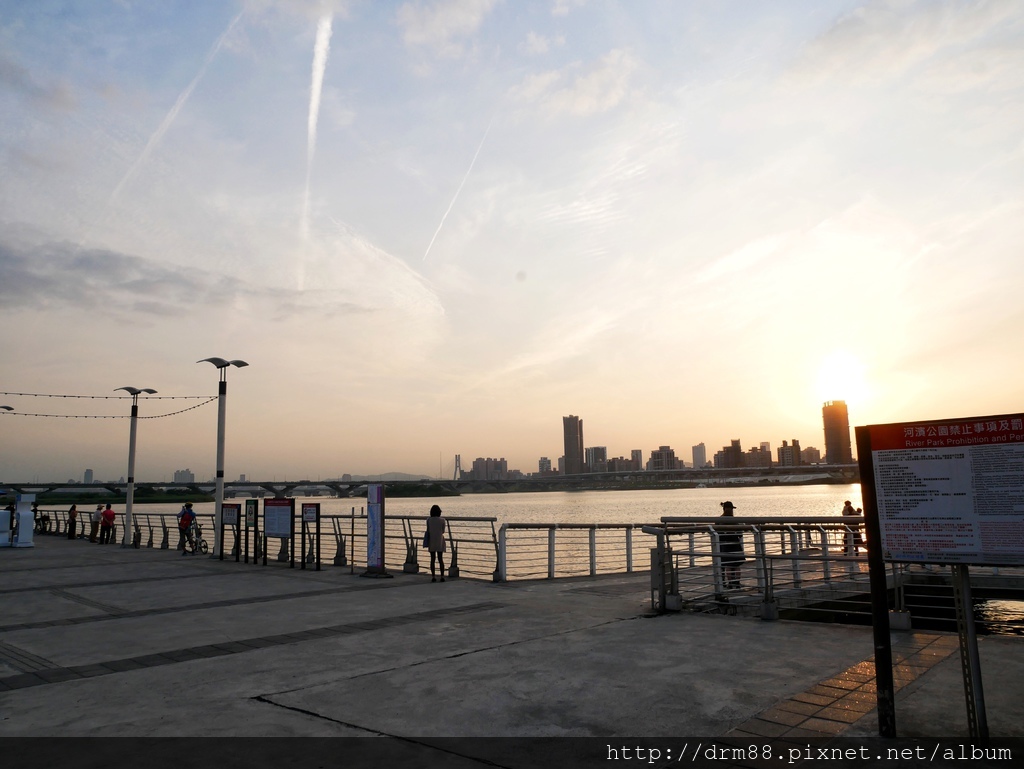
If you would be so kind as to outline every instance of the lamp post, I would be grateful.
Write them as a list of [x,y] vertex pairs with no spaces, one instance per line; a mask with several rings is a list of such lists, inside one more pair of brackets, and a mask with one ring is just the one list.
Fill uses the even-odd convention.
[[229,366],[242,367],[248,366],[247,362],[240,360],[228,360],[216,357],[211,357],[196,362],[209,362],[219,370],[218,413],[218,422],[216,470],[215,513],[213,548],[211,549],[212,557],[216,557],[220,547],[220,534],[222,518],[222,508],[224,493],[224,458],[227,384],[226,379],[226,373]]
[[156,394],[156,390],[149,388],[138,388],[127,386],[114,389],[127,391],[132,397],[128,467],[125,521],[125,529],[121,547],[131,547],[132,529],[132,515],[134,492],[134,476],[138,410],[138,397],[141,393]]

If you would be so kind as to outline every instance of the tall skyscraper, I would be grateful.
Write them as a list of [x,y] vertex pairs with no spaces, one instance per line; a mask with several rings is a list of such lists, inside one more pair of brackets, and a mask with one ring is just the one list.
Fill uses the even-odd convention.
[[837,400],[824,403],[822,411],[823,415],[825,446],[825,464],[851,464],[853,460],[847,404],[843,401]]
[[633,449],[631,452],[632,469],[638,471],[643,470],[643,451],[639,449]]
[[94,474],[92,469],[86,469],[84,472],[84,476],[83,483],[88,484],[93,483],[94,478]]
[[563,418],[564,452],[564,474],[578,474],[584,472],[584,455],[583,420],[576,416],[570,415]]
[[585,451],[587,471],[592,473],[607,472],[608,466],[607,447],[587,447]]
[[707,462],[706,449],[705,444],[702,442],[692,447],[692,462],[694,468],[703,468]]

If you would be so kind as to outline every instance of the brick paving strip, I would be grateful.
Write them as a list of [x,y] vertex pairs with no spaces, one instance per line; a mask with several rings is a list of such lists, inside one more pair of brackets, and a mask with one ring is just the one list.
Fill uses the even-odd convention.
[[[722,741],[739,746],[751,741],[800,744],[807,740],[827,740],[838,737],[852,724],[877,708],[874,660],[873,656],[783,701],[729,730]],[[958,639],[954,636],[915,633],[893,643],[894,687],[897,692],[960,649]]]
[[505,604],[493,602],[484,602],[457,607],[437,609],[400,616],[382,618],[274,635],[187,648],[93,664],[68,667],[49,665],[47,661],[6,644],[0,643],[0,655],[17,666],[30,671],[0,679],[0,692],[74,680],[213,657],[247,652],[262,648],[369,631],[386,627],[432,621],[447,617],[503,608]]

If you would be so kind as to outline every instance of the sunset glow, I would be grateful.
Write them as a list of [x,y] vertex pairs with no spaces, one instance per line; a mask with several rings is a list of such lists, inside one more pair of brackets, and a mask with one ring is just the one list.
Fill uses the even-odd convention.
[[[218,384],[203,357],[243,358],[250,367],[230,372],[226,476],[310,478],[397,471],[429,475],[451,472],[455,458],[500,457],[526,473],[563,454],[561,417],[581,415],[586,446],[605,446],[611,458],[670,444],[681,458],[703,441],[709,456],[735,438],[747,447],[790,440],[823,449],[821,404],[845,398],[852,425],[1020,411],[1024,209],[1024,5],[1012,2],[811,0],[793,3],[628,3],[437,0],[385,3],[221,0],[193,3],[5,3],[0,28],[0,310],[4,393],[109,395],[125,383],[171,395],[214,395]],[[129,407],[118,401],[51,400],[0,394],[0,481],[125,476],[128,428],[123,419],[28,417],[23,413],[123,417]],[[138,478],[158,481],[183,468],[213,476],[216,409],[193,401],[141,400],[138,439]]]

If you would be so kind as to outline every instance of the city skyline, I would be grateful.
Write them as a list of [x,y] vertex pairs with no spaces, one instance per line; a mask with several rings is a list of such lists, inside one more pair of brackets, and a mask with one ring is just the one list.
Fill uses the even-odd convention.
[[[504,456],[480,455],[469,460],[469,466],[462,470],[488,477],[492,474],[491,463],[500,463],[503,473],[544,474],[545,470],[568,474],[571,463],[574,473],[585,473],[615,471],[623,468],[607,468],[610,460],[624,460],[628,450],[634,469],[644,470],[648,469],[659,470],[670,469],[667,465],[677,460],[684,466],[699,467],[685,457],[685,450],[676,451],[672,444],[660,444],[655,448],[622,450],[619,457],[611,457],[615,452],[602,445],[587,445],[583,431],[583,418],[573,415],[562,417],[563,443],[571,451],[575,449],[581,460],[576,464],[568,462],[564,454],[553,461],[547,456],[538,456],[534,465],[525,467],[510,466]],[[823,405],[823,446],[833,439],[842,442],[841,433],[836,432],[840,426],[835,418],[830,419],[827,413],[830,408],[841,408],[843,417],[847,414],[845,401],[830,401]],[[165,481],[211,483],[214,476],[196,475],[190,468],[175,469],[168,474],[158,474],[141,480],[156,482]],[[343,470],[332,474],[301,475],[301,479],[337,479],[344,475],[381,475],[394,472],[407,473],[406,469],[394,467],[371,473],[354,473]],[[723,451],[728,453],[730,448],[740,451],[739,458],[725,463],[722,467],[740,467],[744,455],[740,449],[743,439],[730,439],[731,446],[724,446]],[[694,457],[699,448],[707,466],[719,466],[720,452],[708,459],[704,441],[690,448]],[[759,450],[770,454],[769,465],[784,464],[773,453],[772,441],[759,441]],[[424,477],[446,478],[452,475],[446,469],[446,458],[442,456],[439,460],[438,473],[418,473]],[[82,475],[66,478],[71,483],[93,483],[93,468],[86,468]],[[38,481],[59,482],[59,477],[40,478],[37,474],[30,478],[5,478],[10,482]],[[774,447],[784,447],[791,439],[799,450],[800,438],[781,439]],[[96,483],[124,483],[124,475],[118,480],[112,476],[102,478]],[[459,471],[461,454],[456,454],[450,464],[454,472]],[[594,469],[594,456],[599,458],[602,469]],[[817,446],[805,446],[805,451],[818,452]],[[846,434],[851,435],[852,426],[846,422]],[[277,479],[277,472],[266,478]],[[847,441],[846,450],[850,449],[851,438]],[[247,473],[241,473],[239,477],[244,481]],[[279,476],[294,480],[300,477]],[[646,462],[643,458],[645,453],[649,458]],[[822,462],[828,458],[822,453]],[[845,455],[838,459],[848,459]]]
[[[809,0],[783,4],[457,0],[374,3],[310,0],[217,0],[207,3],[5,3],[0,25],[0,348],[3,392],[106,396],[126,385],[198,401],[140,399],[135,477],[152,479],[189,467],[201,479],[215,471],[217,404],[217,379],[209,355],[249,362],[228,374],[226,477],[326,477],[399,471],[434,476],[454,457],[501,456],[523,471],[564,453],[555,420],[570,413],[586,417],[588,446],[607,446],[609,459],[670,444],[681,458],[702,442],[710,456],[739,436],[747,447],[793,439],[822,448],[821,403],[844,399],[853,425],[1019,412],[1024,361],[1013,354],[1024,326],[1024,265],[1017,254],[1024,230],[1024,5],[996,0]],[[0,479],[127,476],[128,402],[2,396],[0,414]],[[25,417],[24,413],[119,417],[108,419]]]

